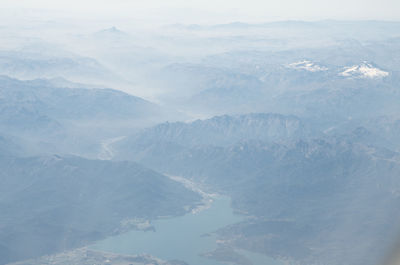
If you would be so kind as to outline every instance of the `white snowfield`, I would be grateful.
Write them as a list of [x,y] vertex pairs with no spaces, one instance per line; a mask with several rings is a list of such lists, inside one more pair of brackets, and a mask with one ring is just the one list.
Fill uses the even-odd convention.
[[326,67],[322,66],[315,64],[315,63],[308,60],[304,60],[302,61],[301,61],[293,63],[286,65],[286,67],[294,69],[310,71],[311,72],[327,71],[329,69]]
[[345,77],[368,78],[382,78],[387,76],[390,74],[387,72],[382,70],[375,67],[368,63],[365,62],[359,65],[355,65],[350,67],[346,67],[344,71],[338,74]]

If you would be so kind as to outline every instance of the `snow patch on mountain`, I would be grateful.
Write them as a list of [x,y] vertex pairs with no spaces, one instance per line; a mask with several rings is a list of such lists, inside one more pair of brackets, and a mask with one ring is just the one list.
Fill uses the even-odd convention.
[[358,65],[354,65],[350,67],[345,67],[343,72],[339,73],[339,75],[346,77],[367,78],[372,78],[370,79],[387,77],[390,74],[387,72],[377,68],[370,64],[365,62],[361,63],[363,64]]
[[308,60],[305,60],[301,61],[285,65],[288,68],[300,70],[304,70],[312,72],[326,71],[329,69],[326,67],[322,66],[315,64],[315,63]]

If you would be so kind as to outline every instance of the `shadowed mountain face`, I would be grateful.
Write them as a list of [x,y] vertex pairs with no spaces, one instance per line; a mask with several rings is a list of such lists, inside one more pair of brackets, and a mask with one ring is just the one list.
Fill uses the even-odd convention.
[[[254,220],[220,231],[223,240],[233,239],[235,245],[275,256],[288,256],[303,263],[314,262],[324,262],[328,264],[348,263],[355,264],[375,264],[379,262],[385,250],[394,240],[400,219],[398,203],[400,161],[398,154],[360,145],[342,141],[331,143],[322,141],[308,143],[300,142],[292,146],[276,148],[253,148],[245,154],[237,153],[232,158],[219,164],[225,164],[220,172],[233,168],[224,178],[217,178],[214,172],[202,173],[208,176],[215,176],[208,179],[230,191],[234,199],[234,207],[256,217]],[[249,171],[236,174],[235,166],[239,168],[243,161],[247,161],[246,167]]]
[[189,206],[194,204],[200,199],[198,195],[166,177],[132,162],[116,162],[89,160],[76,157],[71,157],[49,156],[51,157],[21,158],[0,157],[1,176],[2,182],[0,189],[1,198],[0,207],[2,218],[0,237],[2,244],[0,248],[0,263],[3,264],[11,261],[38,256],[75,247],[83,246],[89,242],[114,234],[129,228],[122,226],[124,220],[136,218],[153,219],[159,216],[179,215],[184,214]]

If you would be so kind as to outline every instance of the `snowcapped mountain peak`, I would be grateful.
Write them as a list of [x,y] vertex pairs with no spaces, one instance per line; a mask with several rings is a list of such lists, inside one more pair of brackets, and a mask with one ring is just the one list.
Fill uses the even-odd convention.
[[321,66],[315,63],[308,60],[305,60],[301,61],[285,65],[288,68],[300,70],[304,70],[312,72],[327,71],[328,69],[327,67]]
[[373,66],[373,65],[364,61],[364,62],[358,65],[354,65],[349,67],[345,67],[343,72],[342,72],[338,74],[344,77],[367,78],[371,78],[371,79],[387,77],[389,73]]

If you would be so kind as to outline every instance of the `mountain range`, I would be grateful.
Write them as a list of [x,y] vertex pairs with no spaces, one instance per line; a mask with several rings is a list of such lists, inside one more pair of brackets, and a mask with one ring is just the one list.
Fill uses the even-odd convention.
[[[277,258],[286,257],[304,263],[324,262],[330,265],[348,261],[352,264],[371,264],[378,261],[387,246],[394,240],[392,231],[397,228],[396,223],[391,221],[400,219],[398,206],[400,183],[397,177],[400,172],[400,155],[383,147],[372,146],[368,141],[364,142],[351,135],[328,135],[321,133],[311,133],[305,130],[298,118],[279,115],[253,114],[234,117],[225,116],[186,124],[162,124],[117,144],[117,159],[137,161],[167,174],[185,176],[218,192],[225,193],[232,197],[234,209],[238,212],[253,217],[241,223],[222,229],[218,232],[221,240],[229,245],[266,254]],[[360,128],[353,133],[362,133]],[[351,240],[341,241],[348,236]],[[201,139],[213,139],[207,141]]]

